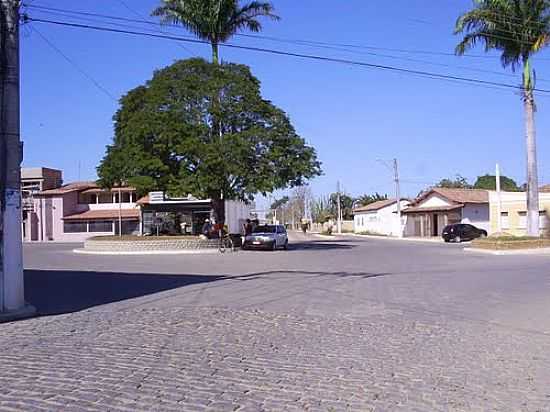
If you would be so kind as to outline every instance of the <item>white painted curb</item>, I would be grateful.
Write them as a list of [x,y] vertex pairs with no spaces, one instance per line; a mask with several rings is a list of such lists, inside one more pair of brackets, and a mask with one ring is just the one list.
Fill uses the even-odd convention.
[[488,254],[497,256],[516,255],[529,255],[550,256],[550,248],[521,249],[519,250],[492,250],[476,248],[473,248],[465,248],[464,251],[474,253]]

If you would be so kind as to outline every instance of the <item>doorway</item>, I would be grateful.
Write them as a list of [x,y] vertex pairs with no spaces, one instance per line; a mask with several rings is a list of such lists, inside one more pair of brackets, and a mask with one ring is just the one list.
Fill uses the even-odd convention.
[[432,218],[433,222],[432,227],[433,231],[432,232],[432,236],[439,236],[438,217],[438,215],[437,214],[433,214]]

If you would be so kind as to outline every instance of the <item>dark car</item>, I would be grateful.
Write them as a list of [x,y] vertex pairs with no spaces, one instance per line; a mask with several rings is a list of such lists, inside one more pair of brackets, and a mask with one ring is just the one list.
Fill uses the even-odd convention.
[[487,236],[487,232],[474,226],[470,224],[454,224],[446,226],[443,230],[442,237],[445,242],[449,242],[453,241],[459,243],[463,241],[470,241],[478,238]]
[[264,249],[275,250],[278,248],[282,248],[286,250],[288,247],[288,238],[286,230],[283,225],[259,225],[254,228],[252,233],[244,238],[243,249]]

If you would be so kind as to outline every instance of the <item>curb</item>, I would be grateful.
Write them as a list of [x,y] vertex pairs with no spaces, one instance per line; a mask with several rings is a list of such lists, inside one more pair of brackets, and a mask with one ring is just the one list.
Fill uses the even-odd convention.
[[21,320],[33,317],[37,314],[36,309],[33,305],[26,304],[23,308],[15,311],[4,313],[0,313],[0,324],[14,321]]
[[188,250],[155,250],[133,251],[101,251],[81,249],[73,249],[74,253],[86,255],[109,255],[113,256],[136,255],[196,255],[217,254],[221,254],[218,249],[210,249]]
[[495,250],[475,248],[469,247],[471,248],[464,248],[464,252],[487,254],[497,256],[527,255],[550,256],[550,248],[527,249],[511,250]]

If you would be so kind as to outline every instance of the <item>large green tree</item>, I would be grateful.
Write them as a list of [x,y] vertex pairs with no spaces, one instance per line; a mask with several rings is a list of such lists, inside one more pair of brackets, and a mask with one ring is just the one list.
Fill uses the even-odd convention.
[[521,92],[524,106],[526,130],[527,166],[527,229],[528,235],[539,236],[539,203],[535,121],[535,114],[536,108],[534,94],[536,76],[532,66],[532,56],[548,45],[550,38],[550,2],[546,0],[475,0],[473,9],[459,17],[456,24],[455,33],[460,34],[464,33],[464,37],[456,48],[456,53],[462,55],[479,43],[483,44],[486,51],[495,50],[501,52],[501,62],[504,67],[510,67],[514,72],[517,68],[522,67],[522,79]]
[[[479,176],[474,184],[473,188],[478,189],[492,190],[496,190],[496,176],[487,174],[483,176]],[[506,176],[500,176],[500,181],[501,189],[505,191],[513,191],[511,192],[521,191],[521,189],[514,180]]]
[[163,23],[180,24],[200,39],[210,42],[212,49],[212,61],[217,64],[219,60],[219,45],[226,42],[238,32],[245,29],[255,32],[261,31],[262,27],[258,17],[264,16],[276,20],[280,19],[274,12],[271,2],[252,1],[241,6],[238,0],[161,0],[161,5],[154,10],[152,14],[160,17]]
[[121,99],[121,106],[114,117],[115,133],[113,144],[107,147],[106,154],[98,168],[101,185],[109,187],[122,180],[134,186],[142,193],[154,190],[161,190],[176,196],[191,194],[197,197],[212,199],[217,221],[225,221],[223,199],[253,200],[257,193],[266,194],[275,190],[299,186],[322,172],[314,150],[297,134],[286,114],[261,96],[260,83],[246,66],[233,64],[214,65],[199,58],[180,61],[156,72],[153,78],[144,85],[133,89]]

